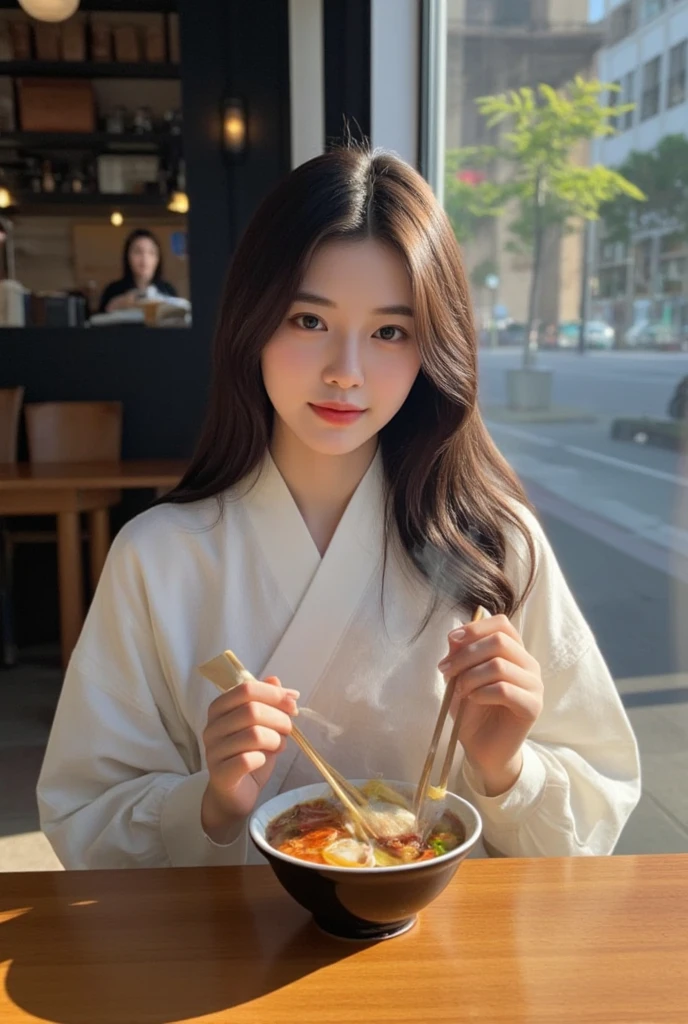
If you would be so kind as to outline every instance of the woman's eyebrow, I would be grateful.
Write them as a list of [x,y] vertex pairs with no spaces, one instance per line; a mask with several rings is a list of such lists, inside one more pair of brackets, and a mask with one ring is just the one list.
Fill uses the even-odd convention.
[[[377,308],[371,311],[376,315],[397,315],[412,318],[414,315],[412,308],[403,304],[397,304]],[[299,291],[296,295],[294,301],[306,302],[324,306],[330,308],[337,308],[337,305],[331,300],[311,292]]]
[[376,315],[395,315],[404,316],[412,318],[414,315],[412,308],[401,303],[400,305],[392,305],[378,308],[371,311]]

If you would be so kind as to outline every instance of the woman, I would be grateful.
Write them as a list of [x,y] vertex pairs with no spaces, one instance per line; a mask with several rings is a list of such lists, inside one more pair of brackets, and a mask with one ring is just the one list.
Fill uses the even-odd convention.
[[123,253],[123,276],[106,287],[100,301],[99,312],[113,312],[132,308],[146,296],[149,288],[155,289],[160,295],[176,297],[176,291],[170,283],[163,280],[163,268],[160,244],[154,235],[146,229],[138,229],[131,232],[125,243]]
[[[115,540],[65,680],[39,784],[41,825],[64,864],[71,868],[243,863],[258,857],[247,845],[246,820],[254,806],[273,795],[317,780],[314,768],[288,739],[298,699],[343,729],[325,755],[345,775],[417,781],[448,679],[457,679],[462,761],[450,784],[483,815],[485,851],[515,856],[610,853],[640,794],[637,745],[613,681],[517,479],[495,447],[478,414],[476,336],[460,254],[448,220],[421,176],[391,154],[331,151],[294,170],[258,210],[235,255],[226,286],[215,346],[213,384],[207,420],[195,457],[183,481],[165,500],[126,525]],[[259,679],[219,696],[197,668],[229,646]],[[470,622],[478,604],[492,617]]]

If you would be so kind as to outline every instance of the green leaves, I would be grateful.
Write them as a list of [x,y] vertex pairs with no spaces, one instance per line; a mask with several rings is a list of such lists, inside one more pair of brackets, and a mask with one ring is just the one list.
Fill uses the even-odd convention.
[[499,141],[493,145],[450,150],[446,155],[445,207],[460,241],[466,241],[476,233],[483,218],[503,216],[507,210],[514,215],[510,229],[518,249],[534,248],[536,232],[555,224],[566,230],[571,219],[597,220],[601,206],[621,197],[630,205],[646,198],[641,185],[628,179],[622,172],[599,166],[586,166],[590,141],[615,133],[611,120],[633,108],[633,104],[610,106],[602,98],[618,90],[618,86],[577,77],[560,91],[544,84],[479,98],[476,102],[488,128],[501,128]]
[[635,228],[643,226],[664,226],[675,227],[684,238],[688,236],[688,138],[680,133],[663,137],[654,150],[647,152],[632,152],[617,172],[622,180],[632,185],[636,192],[643,194],[646,200],[642,207],[637,207],[633,201],[635,196],[624,190],[609,198],[600,211],[610,241],[628,242]]

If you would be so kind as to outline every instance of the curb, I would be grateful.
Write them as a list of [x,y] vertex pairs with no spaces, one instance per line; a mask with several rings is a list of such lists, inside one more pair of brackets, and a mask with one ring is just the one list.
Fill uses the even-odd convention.
[[568,423],[593,423],[600,419],[598,415],[578,409],[561,406],[554,406],[544,410],[514,410],[504,406],[487,406],[481,408],[481,413],[485,419],[500,423],[511,424],[545,424]]

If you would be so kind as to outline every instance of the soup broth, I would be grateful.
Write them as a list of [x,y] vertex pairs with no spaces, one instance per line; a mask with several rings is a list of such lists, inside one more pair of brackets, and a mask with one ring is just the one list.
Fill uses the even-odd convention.
[[433,859],[454,849],[466,840],[464,826],[455,815],[446,811],[434,827],[425,844],[417,833],[408,831],[379,841],[375,847],[358,839],[342,806],[332,799],[321,798],[295,805],[272,820],[266,828],[266,840],[279,852],[317,864],[355,868],[359,867],[391,866]]

